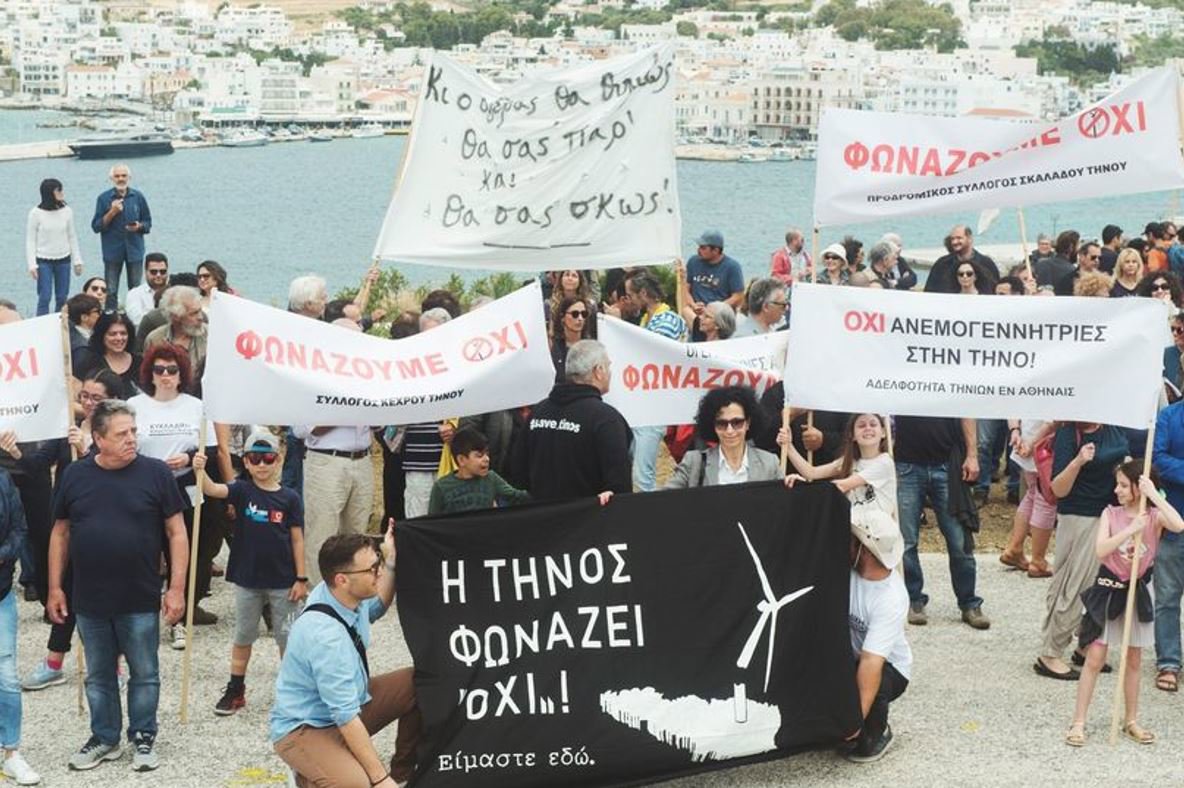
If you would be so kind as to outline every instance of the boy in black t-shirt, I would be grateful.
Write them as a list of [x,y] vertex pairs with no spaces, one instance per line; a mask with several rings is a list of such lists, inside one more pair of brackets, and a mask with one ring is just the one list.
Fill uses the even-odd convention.
[[[270,605],[272,629],[282,658],[292,613],[309,592],[304,565],[303,510],[300,495],[279,483],[282,460],[278,436],[265,429],[255,429],[245,443],[244,462],[250,478],[224,484],[215,482],[203,474],[203,493],[213,498],[228,499],[238,514],[225,578],[236,585],[235,602],[236,624],[231,656],[231,676],[223,695],[215,707],[215,715],[229,716],[245,706],[245,674],[265,604]],[[197,454],[192,465],[197,470],[205,469],[205,454]]]

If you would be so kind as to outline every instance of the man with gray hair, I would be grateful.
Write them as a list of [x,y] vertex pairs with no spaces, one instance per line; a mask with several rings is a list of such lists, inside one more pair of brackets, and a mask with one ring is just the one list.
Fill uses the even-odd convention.
[[734,337],[757,336],[769,333],[784,325],[788,306],[788,297],[786,287],[778,278],[757,279],[750,287],[747,295],[748,311],[747,317],[739,321],[734,334]]
[[290,282],[288,301],[288,311],[320,320],[324,314],[328,299],[326,280],[316,275],[305,275],[297,277]]
[[[878,243],[869,250],[868,256],[870,262],[874,250],[882,244],[887,244],[892,250],[892,263],[882,262],[883,274],[876,269],[874,261],[869,263],[887,289],[911,290],[917,285],[917,277],[912,266],[903,254],[903,247],[901,235],[891,232],[883,235]],[[884,254],[886,250],[880,249],[879,253]]]
[[525,484],[536,500],[563,500],[608,493],[631,492],[631,466],[629,455],[631,436],[629,425],[616,409],[602,401],[602,396],[610,389],[611,365],[604,345],[595,340],[582,340],[569,347],[565,365],[565,382],[556,384],[547,398],[534,407],[514,452],[514,478]]
[[802,231],[797,228],[790,228],[785,235],[785,245],[773,253],[771,260],[770,276],[789,286],[797,277],[807,275],[813,264],[811,257],[804,249],[804,237]]
[[130,187],[130,169],[125,163],[112,165],[108,174],[114,186],[98,195],[91,229],[100,236],[105,279],[107,284],[106,311],[117,309],[120,274],[126,263],[128,291],[140,285],[145,252],[143,236],[151,232],[152,218],[146,199],[142,193]]
[[196,379],[204,363],[207,347],[207,337],[205,317],[202,307],[200,290],[194,287],[174,286],[162,293],[159,306],[168,318],[168,323],[155,329],[144,338],[144,350],[163,343],[170,343],[186,350]]

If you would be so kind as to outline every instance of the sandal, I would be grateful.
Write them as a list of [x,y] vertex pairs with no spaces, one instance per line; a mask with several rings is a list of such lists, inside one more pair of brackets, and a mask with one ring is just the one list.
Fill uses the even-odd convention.
[[1178,691],[1179,672],[1171,669],[1162,669],[1158,671],[1155,681],[1155,687],[1162,691],[1173,693]]
[[1018,556],[1006,550],[999,555],[999,561],[1006,566],[1025,572],[1029,570],[1029,562],[1021,552]]
[[1139,744],[1144,745],[1152,744],[1156,739],[1155,734],[1143,728],[1135,721],[1131,720],[1124,723],[1123,728],[1123,733],[1129,738]]
[[1086,741],[1085,734],[1085,722],[1075,722],[1071,724],[1068,732],[1065,737],[1065,743],[1070,746],[1075,747],[1083,747]]
[[1027,576],[1034,579],[1052,577],[1053,571],[1046,562],[1030,561],[1027,568]]

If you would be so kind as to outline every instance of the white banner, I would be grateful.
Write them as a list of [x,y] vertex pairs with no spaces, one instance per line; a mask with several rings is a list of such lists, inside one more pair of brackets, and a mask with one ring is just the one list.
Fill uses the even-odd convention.
[[203,389],[207,415],[212,420],[233,423],[335,425],[398,425],[488,412],[529,404],[546,397],[555,375],[548,348],[539,285],[534,283],[512,294],[423,333],[397,341],[370,336],[219,292],[211,305],[209,343]]
[[680,213],[674,161],[674,50],[671,44],[622,57],[549,72],[532,73],[512,84],[496,86],[440,53],[435,53],[424,80],[399,180],[375,247],[374,256],[397,262],[468,268],[534,271],[561,268],[604,268],[633,264],[666,263],[680,256]]
[[51,314],[0,326],[0,431],[14,430],[18,441],[37,441],[65,437],[72,419],[65,373],[61,318],[59,314]]
[[598,338],[606,347],[611,362],[613,379],[605,401],[614,406],[633,427],[693,423],[700,400],[707,390],[732,385],[744,385],[754,389],[758,397],[771,385],[780,380],[789,333],[783,331],[764,335],[698,343],[681,343],[617,319],[601,315],[598,324]]
[[819,126],[814,211],[815,223],[825,225],[881,220],[891,217],[959,211],[978,212],[983,206],[1004,207],[1179,188],[1184,185],[1184,163],[1180,156],[1177,76],[1174,67],[1155,70],[1081,113],[1055,122],[1017,122],[965,117],[952,118],[838,109],[824,110]]
[[877,412],[904,415],[987,418],[1024,418],[1099,422],[1146,429],[1154,417],[1161,381],[1164,348],[1171,343],[1167,309],[1158,300],[1135,298],[1120,299],[944,295],[803,284],[795,284],[785,375],[786,402],[799,407],[845,412]]

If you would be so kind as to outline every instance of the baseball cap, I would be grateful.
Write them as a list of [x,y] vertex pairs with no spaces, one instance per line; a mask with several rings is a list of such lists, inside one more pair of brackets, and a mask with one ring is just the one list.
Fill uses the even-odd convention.
[[697,245],[715,247],[720,249],[724,249],[724,239],[722,233],[717,230],[706,230],[697,240]]
[[266,428],[255,428],[249,435],[244,444],[244,452],[258,451],[271,452],[278,452],[280,449],[279,437]]
[[873,510],[864,512],[852,518],[851,531],[859,540],[880,562],[886,569],[893,569],[903,558],[903,542],[899,527],[891,515],[883,511]]

